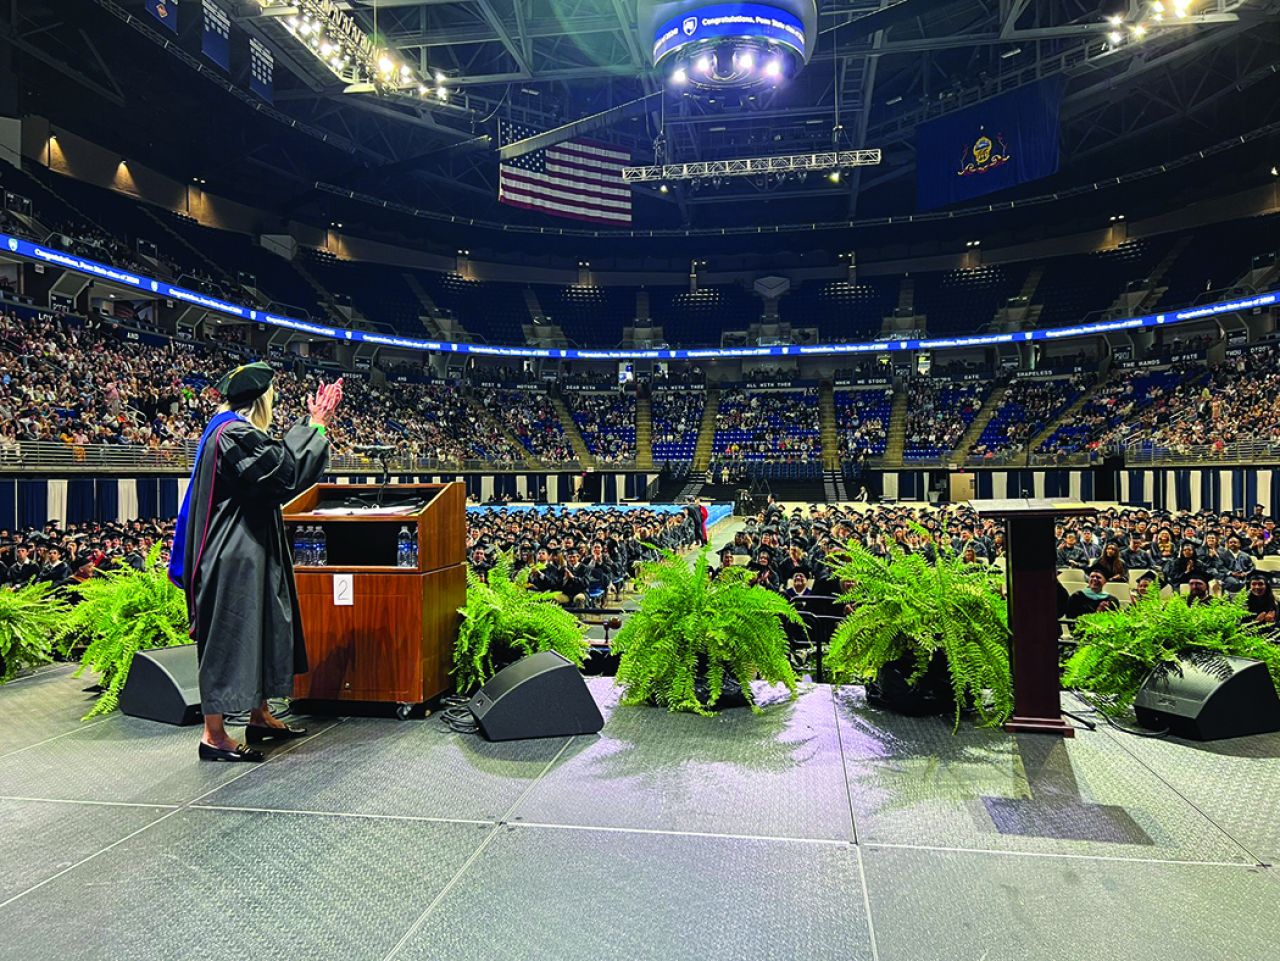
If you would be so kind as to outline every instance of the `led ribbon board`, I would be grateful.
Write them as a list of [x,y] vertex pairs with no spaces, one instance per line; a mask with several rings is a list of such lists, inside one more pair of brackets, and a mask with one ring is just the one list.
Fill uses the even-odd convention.
[[757,347],[689,349],[555,349],[426,341],[329,326],[238,305],[69,253],[0,233],[0,251],[139,291],[144,297],[158,297],[180,301],[243,320],[288,329],[318,337],[417,351],[527,358],[596,360],[689,360],[778,357],[861,355],[900,351],[955,349],[1039,341],[1054,341],[1192,321],[1222,314],[1275,306],[1279,295],[1272,292],[1169,312],[1051,329],[929,339],[912,339],[824,345],[780,345]]
[[775,42],[793,49],[802,60],[806,58],[808,45],[801,20],[792,13],[769,5],[754,3],[722,3],[710,5],[670,19],[656,30],[653,45],[653,61],[655,65],[669,55],[692,44],[729,39],[752,39]]

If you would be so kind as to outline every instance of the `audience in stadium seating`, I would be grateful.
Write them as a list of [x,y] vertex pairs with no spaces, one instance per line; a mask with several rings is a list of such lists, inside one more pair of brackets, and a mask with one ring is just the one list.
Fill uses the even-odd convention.
[[670,462],[690,462],[693,458],[705,408],[706,395],[704,390],[659,389],[654,392],[651,404],[652,427],[651,444],[654,464]]
[[808,462],[821,455],[818,419],[818,392],[816,388],[776,391],[752,391],[742,388],[732,388],[721,394],[714,441],[715,457],[724,462],[780,461],[787,462]]
[[1080,397],[1094,380],[1094,374],[1077,373],[1064,377],[1014,379],[971,451],[972,455],[983,456],[1020,451],[1042,430]]
[[936,458],[952,452],[981,408],[987,387],[979,383],[954,383],[923,378],[911,380],[907,389],[910,400],[907,412],[904,458]]
[[615,391],[608,393],[566,391],[563,395],[589,452],[601,463],[633,463],[636,458],[635,429],[635,393]]
[[480,397],[486,410],[495,418],[506,425],[527,450],[544,463],[558,464],[577,460],[570,441],[565,434],[552,400],[544,393],[536,391],[500,390],[485,390]]
[[841,459],[845,461],[881,456],[885,453],[890,415],[892,410],[893,392],[891,388],[870,388],[858,390],[838,390],[834,392],[835,419]]

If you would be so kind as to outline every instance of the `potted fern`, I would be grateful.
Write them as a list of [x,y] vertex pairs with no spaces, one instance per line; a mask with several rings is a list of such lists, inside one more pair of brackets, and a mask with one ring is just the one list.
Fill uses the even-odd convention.
[[685,711],[710,717],[719,703],[740,688],[742,701],[757,712],[750,684],[755,680],[784,685],[794,697],[798,685],[789,658],[789,643],[783,622],[805,627],[803,620],[783,597],[751,583],[750,571],[732,566],[713,579],[709,577],[709,547],[703,547],[693,562],[666,550],[660,560],[642,565],[636,581],[642,596],[639,610],[630,616],[614,639],[613,648],[620,658],[615,681],[624,688],[623,704],[657,703],[673,711]]
[[0,590],[0,684],[12,679],[21,671],[51,662],[52,657],[53,639],[67,613],[67,604],[51,584],[38,582],[15,590]]
[[1265,662],[1274,684],[1280,689],[1280,646],[1267,638],[1256,624],[1246,620],[1245,591],[1233,598],[1215,598],[1205,603],[1190,604],[1180,596],[1164,598],[1151,589],[1131,605],[1078,618],[1073,632],[1079,646],[1065,664],[1063,686],[1090,692],[1097,698],[1097,707],[1109,715],[1127,714],[1148,676],[1179,672],[1184,660],[1211,672],[1228,671],[1225,658],[1233,655]]
[[512,556],[508,553],[499,556],[486,581],[467,568],[467,605],[459,609],[462,619],[454,651],[455,691],[464,694],[481,685],[503,666],[526,655],[552,649],[581,668],[589,650],[584,627],[574,616],[562,608],[550,593],[533,591],[528,587],[529,569],[512,574]]
[[76,600],[56,634],[55,641],[64,655],[80,644],[85,645],[76,677],[88,669],[99,674],[100,696],[84,719],[108,713],[115,709],[135,654],[140,650],[180,645],[189,643],[186,601],[181,591],[170,582],[164,565],[159,562],[159,545],[149,553],[141,570],[126,566],[100,572],[70,590]]
[[869,682],[869,693],[885,706],[917,714],[954,712],[957,726],[962,708],[971,704],[983,725],[1000,725],[1013,711],[1007,606],[999,573],[966,562],[945,547],[931,561],[920,553],[909,553],[890,541],[885,557],[876,556],[858,542],[850,542],[839,558],[833,576],[850,586],[841,599],[853,609],[833,633],[826,661],[834,679],[845,682]]

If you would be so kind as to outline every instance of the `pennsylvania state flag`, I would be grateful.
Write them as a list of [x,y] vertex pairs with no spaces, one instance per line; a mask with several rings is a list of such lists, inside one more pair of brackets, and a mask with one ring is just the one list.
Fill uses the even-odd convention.
[[176,34],[178,30],[178,0],[146,0],[146,8],[151,15],[163,25]]
[[953,204],[1051,175],[1059,168],[1059,112],[1066,79],[1060,76],[1033,83],[919,126],[917,133],[917,209],[924,211]]

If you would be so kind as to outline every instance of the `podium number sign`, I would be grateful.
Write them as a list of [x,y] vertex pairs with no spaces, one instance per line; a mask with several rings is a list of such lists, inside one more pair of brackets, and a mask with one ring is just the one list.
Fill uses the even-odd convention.
[[345,574],[334,574],[333,579],[333,606],[354,606],[353,574],[347,573]]

